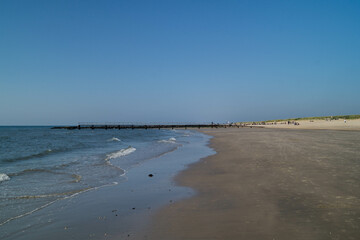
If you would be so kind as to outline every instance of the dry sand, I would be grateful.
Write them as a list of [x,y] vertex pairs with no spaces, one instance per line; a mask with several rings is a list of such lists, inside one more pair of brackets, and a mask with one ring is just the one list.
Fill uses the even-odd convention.
[[329,121],[325,120],[304,120],[296,121],[301,125],[288,124],[284,124],[278,123],[275,125],[262,125],[260,126],[265,126],[267,128],[281,128],[302,129],[322,129],[343,130],[360,130],[360,119],[348,120],[341,119],[337,120],[333,120]]
[[258,240],[267,239],[360,239],[360,131],[300,130],[253,128],[228,129],[207,130],[204,132],[214,136],[211,143],[217,154],[204,159],[185,170],[176,179],[178,184],[191,187],[197,191],[196,196],[166,206],[155,215],[153,224],[149,226],[146,239],[174,240],[181,239],[201,239],[205,240],[218,239],[228,240],[233,239],[254,239]]

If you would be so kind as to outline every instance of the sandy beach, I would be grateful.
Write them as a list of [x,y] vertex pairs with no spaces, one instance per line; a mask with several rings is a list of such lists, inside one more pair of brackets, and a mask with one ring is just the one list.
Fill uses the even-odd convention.
[[176,177],[177,184],[193,188],[197,192],[195,196],[166,206],[154,215],[154,221],[149,225],[145,239],[201,239],[205,240],[218,239],[335,239],[358,239],[360,235],[360,149],[360,131],[306,130],[251,128],[227,128],[229,129],[204,130],[205,133],[214,136],[209,145],[218,153],[191,165]]
[[271,122],[265,125],[261,125],[259,126],[264,126],[266,128],[276,128],[297,129],[318,129],[339,130],[349,130],[351,131],[356,130],[360,130],[360,119],[353,119],[349,120],[343,119],[339,119],[337,120],[303,120],[295,121],[300,124],[299,125],[289,124],[286,123],[288,122],[280,122],[276,124],[271,123]]

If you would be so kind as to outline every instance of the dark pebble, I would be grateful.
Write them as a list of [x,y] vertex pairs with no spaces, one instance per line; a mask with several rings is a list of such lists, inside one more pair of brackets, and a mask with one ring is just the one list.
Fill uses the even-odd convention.
[[150,174],[147,176],[152,177],[153,177],[153,174]]

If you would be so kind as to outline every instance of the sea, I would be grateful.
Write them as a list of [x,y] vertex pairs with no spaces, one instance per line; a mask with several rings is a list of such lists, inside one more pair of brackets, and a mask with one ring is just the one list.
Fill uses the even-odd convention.
[[190,130],[151,129],[146,130],[134,129],[111,129],[79,130],[51,129],[51,127],[0,127],[0,239],[40,239],[48,237],[52,239],[90,239],[115,238],[140,232],[140,226],[144,227],[155,209],[193,195],[194,191],[186,187],[177,186],[172,179],[190,164],[214,153],[207,145],[211,137],[196,131]]

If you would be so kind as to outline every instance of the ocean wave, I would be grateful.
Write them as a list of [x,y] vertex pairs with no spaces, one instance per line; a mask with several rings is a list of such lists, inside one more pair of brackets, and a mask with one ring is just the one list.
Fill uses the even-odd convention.
[[167,140],[161,140],[157,142],[168,143],[175,143],[176,142],[176,138],[172,137]]
[[6,181],[10,180],[10,177],[7,175],[3,173],[0,173],[0,182]]
[[118,138],[114,137],[108,140],[109,141],[122,141]]
[[9,197],[5,198],[6,200],[23,199],[29,199],[46,198],[55,197],[64,196],[68,196],[72,195],[76,193],[78,193],[91,189],[91,187],[89,187],[87,188],[81,189],[67,192],[53,193],[49,194],[31,195],[25,195]]
[[8,174],[11,176],[19,176],[27,174],[35,173],[40,172],[44,173],[57,174],[66,174],[68,173],[63,173],[50,170],[46,169],[25,169],[25,170],[15,173]]
[[51,169],[55,169],[55,170],[64,168],[69,167],[73,165],[79,164],[79,162],[77,161],[71,161],[73,162],[65,163],[58,165],[55,166]]
[[129,146],[128,148],[122,149],[120,150],[107,155],[105,160],[108,161],[112,159],[117,158],[128,155],[134,152],[135,150],[136,152],[136,148]]
[[81,181],[82,177],[81,175],[76,174],[72,174],[71,177],[75,179],[74,180],[70,182],[74,183],[77,183]]
[[42,151],[42,152],[29,155],[20,157],[5,159],[1,160],[4,162],[14,162],[18,161],[27,160],[34,158],[41,158],[46,156],[50,154],[56,153],[64,151],[64,149],[59,149],[51,150],[53,149],[48,149],[44,151]]
[[106,156],[105,161],[107,165],[114,168],[122,172],[121,176],[124,176],[126,173],[127,172],[123,169],[117,166],[112,164],[110,160],[113,159],[128,155],[136,151],[136,148],[129,146],[128,148],[122,149],[116,152],[111,153]]
[[[45,173],[59,175],[66,175],[74,180],[70,181],[72,183],[77,183],[81,181],[82,177],[81,175],[64,172],[54,171],[46,169],[26,169],[22,171],[15,173],[10,173],[9,176],[14,177],[15,177],[27,174],[40,173]],[[1,173],[0,175],[0,182],[1,180]],[[8,179],[4,179],[6,180],[10,180],[10,178]]]

